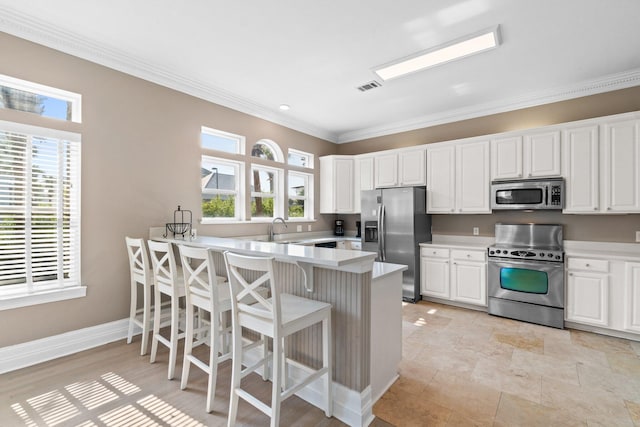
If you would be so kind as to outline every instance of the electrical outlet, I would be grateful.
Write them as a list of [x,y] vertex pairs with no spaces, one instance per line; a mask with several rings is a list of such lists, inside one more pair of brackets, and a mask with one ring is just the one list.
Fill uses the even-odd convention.
[[309,232],[312,231],[312,225],[309,224],[308,226],[308,230]]
[[640,242],[640,231],[636,231],[636,242]]
[[297,232],[302,232],[302,225],[297,225]]
[[479,235],[479,227],[473,227],[473,235]]

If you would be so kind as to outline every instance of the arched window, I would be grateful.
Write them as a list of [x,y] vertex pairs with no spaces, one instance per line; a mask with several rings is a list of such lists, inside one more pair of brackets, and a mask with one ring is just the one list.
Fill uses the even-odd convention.
[[278,144],[271,140],[265,139],[261,139],[252,147],[251,152],[251,157],[257,157],[263,159],[271,160],[282,163],[284,161],[284,157],[283,153]]

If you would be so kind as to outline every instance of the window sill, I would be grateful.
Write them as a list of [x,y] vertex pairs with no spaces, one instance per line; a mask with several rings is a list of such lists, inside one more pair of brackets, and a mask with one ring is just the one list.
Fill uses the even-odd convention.
[[[202,219],[200,220],[200,224],[205,225],[236,225],[259,224],[267,224],[272,223],[273,219],[271,218],[257,218],[250,220],[224,220]],[[316,222],[317,219],[291,218],[289,219],[285,219],[286,223],[293,222],[308,222]]]
[[0,292],[0,311],[53,302],[84,297],[86,296],[86,286],[78,286],[74,287],[52,290],[29,294],[24,293],[22,294],[2,295]]

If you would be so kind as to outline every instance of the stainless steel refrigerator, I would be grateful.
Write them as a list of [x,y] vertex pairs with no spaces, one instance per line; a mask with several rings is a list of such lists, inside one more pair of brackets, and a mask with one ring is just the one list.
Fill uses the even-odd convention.
[[361,223],[362,231],[361,238],[363,251],[377,252],[377,261],[408,265],[408,269],[403,272],[403,300],[412,302],[416,302],[421,299],[420,290],[420,252],[419,243],[431,241],[431,216],[426,214],[426,187],[400,187],[365,191],[361,191]]

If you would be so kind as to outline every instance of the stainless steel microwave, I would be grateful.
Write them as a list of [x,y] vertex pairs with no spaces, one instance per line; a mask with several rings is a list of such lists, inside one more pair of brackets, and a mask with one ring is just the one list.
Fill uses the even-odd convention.
[[509,181],[493,181],[491,184],[491,206],[492,210],[559,210],[563,209],[564,203],[564,180],[561,178],[552,178],[548,179],[540,179]]

